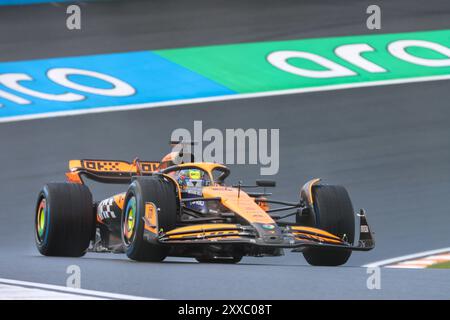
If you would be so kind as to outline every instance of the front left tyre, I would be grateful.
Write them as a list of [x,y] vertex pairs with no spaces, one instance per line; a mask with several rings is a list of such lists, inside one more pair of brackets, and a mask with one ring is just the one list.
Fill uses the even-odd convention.
[[154,227],[157,234],[161,231],[166,232],[175,228],[177,220],[178,204],[177,190],[173,184],[165,178],[158,176],[151,176],[147,177],[136,177],[130,185],[126,195],[121,224],[122,239],[125,246],[126,253],[129,258],[136,261],[159,262],[163,261],[169,253],[168,247],[158,242],[156,233],[151,240],[144,238],[146,220],[149,222],[146,216],[146,204],[150,204],[156,208],[157,221]]
[[78,257],[82,256],[86,253],[95,230],[95,214],[93,209],[92,196],[90,191],[85,185],[70,183],[50,183],[45,185],[39,194],[35,214],[35,240],[37,248],[42,255],[49,256],[55,256]]

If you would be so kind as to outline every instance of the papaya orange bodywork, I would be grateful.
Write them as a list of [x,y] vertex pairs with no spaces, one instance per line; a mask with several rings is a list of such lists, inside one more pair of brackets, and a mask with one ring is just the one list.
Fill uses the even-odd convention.
[[154,234],[158,234],[157,225],[157,209],[155,205],[155,204],[150,202],[145,204],[145,221],[144,228]]
[[78,172],[68,172],[66,173],[67,181],[71,183],[83,184],[83,182],[80,177]]
[[256,199],[255,200],[256,204],[262,208],[260,209],[263,209],[266,213],[269,209],[270,211],[270,204],[263,200],[268,200],[264,197],[260,197]]
[[123,210],[125,199],[126,193],[122,193],[117,195],[116,195],[112,198],[114,198],[114,201],[121,210]]
[[148,173],[155,172],[159,166],[159,162],[145,161],[135,161],[131,163],[125,161],[115,160],[69,160],[69,168],[70,172],[76,172],[81,169],[84,169],[93,172],[114,172],[131,173],[138,174],[139,172]]
[[[340,238],[325,230],[297,225],[288,225],[278,224],[270,215],[270,208],[266,198],[262,197],[253,197],[241,189],[222,185],[223,179],[214,180],[215,170],[226,173],[225,177],[229,174],[229,170],[222,164],[203,162],[184,163],[164,171],[164,159],[168,163],[175,155],[170,154],[160,162],[141,161],[137,160],[130,162],[115,160],[70,160],[69,165],[69,171],[66,175],[69,182],[82,184],[84,175],[89,178],[98,179],[102,182],[109,179],[118,178],[120,183],[128,183],[132,181],[134,176],[148,176],[155,173],[171,181],[177,190],[180,211],[183,207],[181,188],[174,176],[174,172],[184,169],[197,168],[204,171],[211,181],[211,185],[202,186],[198,201],[219,201],[222,206],[228,209],[224,213],[225,219],[220,221],[240,223],[241,219],[229,220],[225,214],[230,212],[246,221],[244,224],[218,223],[198,224],[180,227],[170,230],[160,230],[158,224],[158,208],[153,202],[145,202],[144,229],[157,237],[158,241],[169,243],[193,243],[215,241],[232,242],[291,247],[306,243],[310,245],[327,245],[348,246],[346,240]],[[312,179],[305,184],[301,190],[300,194],[302,201],[310,206],[314,206],[313,189],[321,179]],[[113,196],[114,202],[121,211],[125,205],[126,192]],[[102,222],[97,215],[98,223]]]
[[255,203],[254,199],[245,192],[241,190],[239,191],[235,188],[221,186],[203,187],[203,196],[207,198],[220,197],[222,205],[223,205],[239,215],[246,220],[251,223],[275,224],[275,221],[259,206]]

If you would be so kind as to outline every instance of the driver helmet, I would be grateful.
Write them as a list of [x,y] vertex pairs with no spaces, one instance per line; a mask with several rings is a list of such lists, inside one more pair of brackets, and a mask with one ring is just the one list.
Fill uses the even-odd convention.
[[207,185],[207,179],[205,179],[205,175],[201,170],[197,169],[183,169],[185,170],[180,170],[178,174],[177,179],[178,184],[182,187],[202,187]]

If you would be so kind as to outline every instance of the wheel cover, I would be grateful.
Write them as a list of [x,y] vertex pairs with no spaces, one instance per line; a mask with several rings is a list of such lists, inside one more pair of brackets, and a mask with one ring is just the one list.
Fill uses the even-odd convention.
[[136,203],[136,199],[134,196],[129,199],[126,209],[123,226],[124,241],[125,240],[127,244],[129,244],[133,241],[136,229],[136,210],[137,212]]
[[40,202],[37,210],[36,221],[36,228],[37,238],[39,242],[42,242],[44,237],[46,226],[46,219],[47,205],[46,200],[44,197]]

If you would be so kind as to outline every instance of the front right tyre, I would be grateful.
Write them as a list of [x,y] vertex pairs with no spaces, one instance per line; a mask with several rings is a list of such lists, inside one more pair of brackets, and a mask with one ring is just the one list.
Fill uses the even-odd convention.
[[[312,194],[314,203],[313,204],[314,211],[313,218],[314,227],[327,231],[341,238],[343,238],[349,243],[353,244],[355,235],[355,217],[351,200],[345,188],[341,186],[327,185],[318,185],[313,187]],[[303,253],[304,257],[310,265],[319,266],[337,266],[345,264],[348,260],[351,254],[351,250],[330,248],[323,248],[309,247]]]

